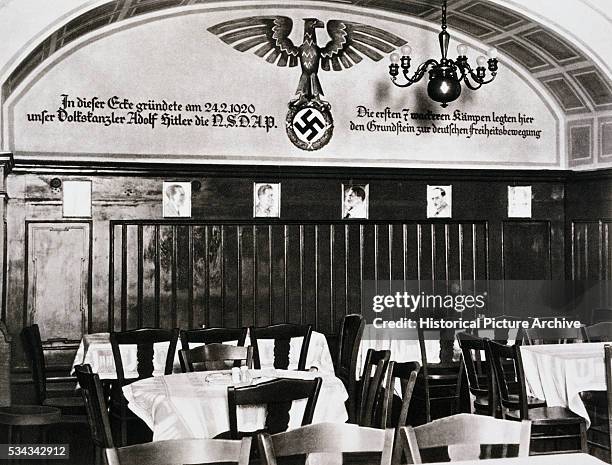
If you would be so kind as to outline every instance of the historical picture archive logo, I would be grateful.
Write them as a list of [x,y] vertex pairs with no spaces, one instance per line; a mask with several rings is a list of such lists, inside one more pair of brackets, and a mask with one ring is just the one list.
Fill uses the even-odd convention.
[[406,43],[406,41],[384,30],[360,23],[337,20],[328,20],[326,26],[330,39],[324,47],[320,47],[317,42],[316,29],[324,27],[324,22],[316,18],[304,18],[304,37],[301,45],[296,46],[289,37],[293,27],[293,19],[283,16],[260,16],[235,19],[214,25],[207,30],[220,37],[222,41],[242,52],[253,50],[256,55],[279,67],[295,67],[299,64],[302,71],[294,99],[289,102],[289,109],[286,120],[286,126],[288,137],[294,145],[303,150],[316,150],[325,146],[331,139],[333,132],[333,122],[330,103],[320,98],[324,94],[318,76],[319,70],[328,71],[343,71],[361,62],[364,56],[375,61],[381,60],[383,56]]

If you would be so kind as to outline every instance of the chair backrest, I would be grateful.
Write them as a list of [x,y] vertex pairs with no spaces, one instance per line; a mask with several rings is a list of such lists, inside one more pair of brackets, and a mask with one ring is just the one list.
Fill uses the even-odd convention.
[[590,326],[582,327],[583,338],[585,342],[612,342],[612,322],[601,322]]
[[[526,420],[520,422],[499,419],[483,415],[459,414],[437,420],[419,427],[401,427],[402,441],[407,444],[414,464],[428,463],[430,460],[423,461],[422,451],[432,449],[447,448],[447,453],[450,461],[475,460],[481,458],[489,458],[497,452],[501,455],[506,455],[508,447],[499,448],[499,452],[490,446],[481,450],[481,446],[505,445],[518,444],[518,457],[527,457],[529,453],[531,422]],[[431,461],[439,461],[437,457]]]
[[361,393],[357,419],[359,425],[364,426],[374,426],[378,409],[382,407],[383,402],[384,378],[387,371],[391,355],[389,350],[383,350],[377,351],[373,349],[368,349],[364,366],[361,378]]
[[171,374],[173,370],[173,365],[179,333],[179,328],[169,330],[156,328],[142,328],[121,332],[111,332],[110,339],[119,384],[122,385],[134,381],[135,379],[126,380],[121,355],[120,346],[129,344],[137,346],[137,352],[138,364],[137,368],[138,376],[137,380],[152,377],[154,368],[153,364],[154,344],[162,342],[169,342],[169,347],[166,356],[166,360],[164,370],[164,374]]
[[232,341],[237,341],[237,346],[244,346],[248,330],[245,326],[244,328],[209,328],[185,330],[180,331],[181,348],[184,350],[190,349],[189,343],[211,344],[209,343],[222,343]]
[[[494,377],[501,406],[513,410],[518,410],[522,419],[528,418],[528,407],[526,385],[520,349],[519,345],[507,346],[485,339],[486,343],[486,356],[493,368],[494,372]],[[510,385],[515,386],[512,390]]]
[[269,339],[274,340],[274,368],[281,369],[287,369],[289,366],[289,351],[291,338],[299,337],[303,337],[303,341],[298,362],[298,370],[306,370],[306,360],[312,332],[312,325],[298,325],[285,323],[263,327],[250,327],[249,332],[250,340],[253,350],[254,367],[257,369],[261,368],[258,340]]
[[609,448],[608,462],[612,461],[612,345],[606,344],[604,348],[605,371],[606,377],[607,404],[608,422],[608,438],[610,447]]
[[[389,364],[384,390],[385,399],[380,418],[379,428],[383,428],[392,427],[396,429],[392,458],[392,463],[399,464],[401,459],[401,452],[399,433],[398,427],[406,426],[413,393],[420,368],[419,362],[404,362],[400,363],[392,361]],[[393,410],[393,402],[395,386],[398,379],[400,383],[402,399],[397,420],[391,417]]]
[[357,454],[374,453],[381,456],[381,465],[391,465],[391,452],[393,444],[394,429],[378,429],[358,426],[353,424],[341,423],[317,423],[274,435],[264,434],[258,434],[258,444],[261,458],[263,465],[276,465],[282,462],[281,458],[299,456],[314,453],[348,454],[352,453]]
[[[379,428],[405,426],[407,423],[408,413],[414,389],[420,368],[420,363],[415,361],[411,362],[396,362],[390,361],[388,367],[386,379],[384,385],[384,395],[385,399],[382,410],[380,421]],[[395,385],[399,381],[401,388],[401,407],[399,411],[399,415],[396,420],[391,418]]]
[[583,337],[581,328],[533,328],[524,330],[526,344],[529,345],[552,344],[562,344],[583,342]]
[[309,380],[288,378],[280,378],[254,385],[239,387],[228,386],[228,404],[230,431],[231,437],[236,439],[240,436],[237,419],[237,405],[266,405],[266,418],[264,430],[272,434],[284,431],[288,428],[289,411],[294,400],[307,399],[301,424],[303,426],[311,423],[322,383],[322,378],[318,377]]
[[180,465],[226,463],[236,463],[240,465],[248,465],[251,445],[251,438],[245,438],[240,441],[216,439],[180,439],[151,442],[118,448],[110,448],[105,450],[107,465]]
[[34,324],[23,329],[21,335],[23,344],[27,355],[30,360],[32,369],[32,375],[35,388],[36,399],[38,404],[42,404],[47,397],[46,386],[46,368],[41,337],[38,325]]
[[470,392],[477,396],[488,396],[490,401],[493,386],[492,371],[485,354],[486,344],[484,339],[463,332],[456,335],[463,357],[463,362],[467,376],[469,388]]
[[186,350],[182,348],[179,352],[180,361],[183,372],[188,372],[210,370],[221,370],[228,369],[227,361],[238,362],[244,361],[247,368],[252,368],[253,347],[235,346],[219,343],[212,343]]
[[75,371],[84,401],[93,442],[97,447],[104,448],[110,448],[114,447],[111,430],[106,401],[102,385],[99,376],[92,372],[91,366],[87,364],[74,366]]
[[350,314],[343,317],[340,329],[337,355],[336,360],[336,375],[341,379],[345,380],[356,379],[356,366],[359,348],[365,325],[365,321],[362,315],[358,314]]
[[357,394],[357,388],[356,384],[357,374],[357,360],[359,352],[359,348],[365,326],[365,321],[362,315],[358,314],[350,314],[344,316],[341,323],[338,341],[338,347],[335,366],[335,371],[336,375],[344,384],[349,395],[347,406],[350,422],[354,421],[357,414],[356,410],[357,406],[356,400]]

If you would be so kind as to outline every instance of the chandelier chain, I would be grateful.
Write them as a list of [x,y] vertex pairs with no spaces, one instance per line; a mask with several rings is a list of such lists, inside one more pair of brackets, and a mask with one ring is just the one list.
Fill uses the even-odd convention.
[[445,0],[443,1],[442,12],[442,30],[445,31],[446,31],[447,27],[447,0]]

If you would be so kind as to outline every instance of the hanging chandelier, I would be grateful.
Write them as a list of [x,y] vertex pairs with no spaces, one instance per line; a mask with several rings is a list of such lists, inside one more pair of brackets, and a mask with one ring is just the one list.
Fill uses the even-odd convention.
[[[447,107],[448,103],[457,99],[461,93],[461,80],[470,90],[477,90],[483,85],[491,82],[495,79],[498,69],[497,52],[495,48],[491,48],[488,52],[489,59],[483,56],[479,56],[476,61],[477,65],[475,72],[468,62],[467,53],[467,45],[461,44],[457,47],[458,55],[456,60],[449,59],[447,56],[450,39],[450,35],[447,31],[447,1],[444,0],[442,8],[442,22],[439,40],[441,55],[440,61],[430,59],[424,62],[418,67],[413,76],[409,78],[411,46],[406,45],[401,48],[401,59],[398,53],[391,54],[390,59],[389,73],[394,84],[399,87],[407,87],[421,80],[429,68],[428,96],[433,100],[440,103],[442,107]],[[397,81],[400,65],[405,82],[401,83]],[[485,66],[487,64],[491,76],[487,79]]]

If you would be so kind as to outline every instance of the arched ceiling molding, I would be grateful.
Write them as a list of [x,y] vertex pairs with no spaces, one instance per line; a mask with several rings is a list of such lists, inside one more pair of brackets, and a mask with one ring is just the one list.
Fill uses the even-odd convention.
[[[54,32],[27,54],[25,59],[10,74],[3,87],[3,106],[19,99],[24,92],[50,69],[70,54],[92,42],[101,39],[118,31],[145,23],[187,13],[194,14],[210,11],[243,9],[249,11],[254,7],[267,7],[278,8],[280,14],[287,9],[316,7],[322,10],[331,10],[340,13],[361,14],[370,17],[417,27],[432,33],[432,39],[439,30],[439,19],[431,20],[414,15],[407,16],[403,13],[383,12],[379,10],[373,16],[369,7],[336,5],[338,2],[303,1],[299,3],[278,5],[263,1],[253,1],[229,2],[224,1],[218,2],[194,0],[147,0],[161,6],[160,2],[164,1],[165,8],[152,9],[145,14],[136,14],[131,10],[123,14],[118,8],[119,3],[141,4],[143,0],[116,0],[111,2],[100,2],[86,13],[76,12],[66,18],[61,26],[55,28]],[[540,97],[559,121],[563,120],[564,110],[553,97],[546,87],[541,84],[523,64],[508,56],[503,58],[505,68],[519,75]],[[475,51],[485,53],[487,45],[462,31],[453,31],[454,39],[472,46]],[[108,23],[102,26],[88,29],[84,32],[88,23],[87,19],[100,18],[100,11],[106,12]],[[65,34],[70,31],[71,24],[82,24],[73,40],[63,42],[59,34]],[[47,51],[48,55],[32,62],[32,58],[41,50]],[[167,8],[168,2],[186,4],[181,7]],[[31,68],[25,68],[24,63],[32,63]],[[12,87],[8,86],[9,81],[16,84]],[[434,2],[438,0],[424,0]]]
[[[455,0],[449,4],[449,26],[471,37],[480,43],[496,47],[530,72],[553,97],[568,116],[612,110],[612,86],[607,69],[603,70],[590,56],[566,38],[550,24],[544,24],[545,19],[528,17],[530,13],[515,0]],[[113,0],[85,4],[77,13],[70,14],[53,30],[29,45],[27,54],[14,64],[2,80],[2,95],[5,100],[35,68],[61,49],[77,39],[98,29],[142,15],[174,8],[217,3],[229,6],[234,2],[213,2],[209,0]],[[409,16],[438,24],[440,15],[440,0],[328,0],[311,2],[317,4],[351,4],[355,6]]]
[[[112,35],[119,31],[135,27],[150,22],[187,14],[199,14],[217,11],[233,11],[244,10],[246,15],[253,14],[254,8],[260,7],[278,9],[280,15],[283,10],[299,8],[317,9],[336,13],[340,16],[344,14],[361,15],[368,18],[395,23],[401,25],[417,27],[432,35],[433,41],[440,27],[438,19],[434,21],[416,16],[409,16],[400,13],[384,12],[379,10],[374,13],[367,7],[340,5],[336,2],[305,1],[298,3],[278,5],[267,1],[254,1],[228,2],[217,2],[195,3],[181,7],[159,9],[140,15],[128,15],[122,20],[111,21],[103,27],[91,29],[89,33],[81,34],[61,47],[38,64],[4,101],[2,117],[6,118],[6,113],[36,81],[44,77],[48,71],[75,52],[91,43]],[[510,58],[504,57],[504,70],[520,77],[544,103],[559,124],[559,131],[557,135],[558,153],[565,154],[565,128],[563,111],[544,86],[523,66]],[[469,44],[476,53],[485,53],[487,46],[473,37],[458,31],[453,31],[453,38],[457,41]],[[61,27],[55,29],[54,36],[60,31],[65,31],[68,25],[76,19],[82,19],[84,15],[80,13],[67,19]],[[2,139],[4,145],[9,139],[7,126],[3,125]],[[381,63],[381,74],[386,74],[386,63]],[[108,7],[108,1],[102,5]]]

